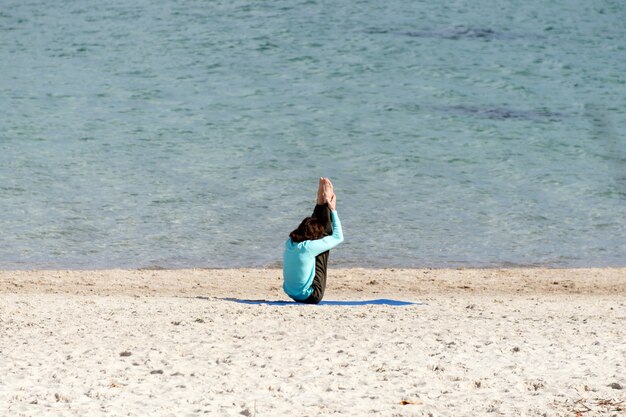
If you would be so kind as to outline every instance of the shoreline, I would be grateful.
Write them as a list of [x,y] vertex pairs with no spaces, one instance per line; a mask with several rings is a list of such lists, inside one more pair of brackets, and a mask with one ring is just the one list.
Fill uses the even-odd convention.
[[[414,297],[443,294],[509,294],[513,295],[534,294],[626,294],[626,268],[582,268],[570,269],[548,268],[490,268],[418,269],[387,268],[381,269],[354,268],[331,268],[329,272],[326,297],[342,298],[392,296],[404,295]],[[38,270],[0,271],[0,294],[15,293],[48,293],[86,295],[187,296],[229,297],[234,296],[286,298],[282,290],[282,274],[280,269],[270,268],[225,268],[221,269],[114,269],[92,270]]]

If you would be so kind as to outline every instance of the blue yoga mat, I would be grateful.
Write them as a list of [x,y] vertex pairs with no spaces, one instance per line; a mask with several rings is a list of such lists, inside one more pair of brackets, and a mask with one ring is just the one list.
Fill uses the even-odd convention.
[[[325,301],[321,301],[318,305],[349,306],[379,305],[396,306],[421,305],[425,305],[424,303],[403,301],[388,299],[372,299],[374,300],[340,301],[335,301],[331,300]],[[244,304],[255,305],[275,305],[279,306],[292,305],[297,305],[306,306],[311,304],[298,303],[294,301],[288,301],[254,300],[231,298],[223,298],[223,300]]]

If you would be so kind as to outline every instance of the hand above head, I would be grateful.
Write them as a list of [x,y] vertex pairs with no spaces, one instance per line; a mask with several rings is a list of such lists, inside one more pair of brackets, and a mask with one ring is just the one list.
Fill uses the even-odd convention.
[[335,211],[336,209],[336,197],[334,193],[331,198],[328,202],[328,205],[331,210]]
[[322,191],[324,203],[329,203],[331,198],[334,194],[334,189],[332,184],[328,178],[323,178],[322,181]]
[[316,202],[316,204],[321,205],[327,202],[325,201],[324,196],[324,178],[320,177],[319,182],[317,193]]

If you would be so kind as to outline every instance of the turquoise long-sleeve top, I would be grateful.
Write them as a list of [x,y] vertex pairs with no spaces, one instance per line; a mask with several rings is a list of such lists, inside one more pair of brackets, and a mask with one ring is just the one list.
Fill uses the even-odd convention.
[[333,230],[332,235],[319,239],[306,241],[295,243],[289,237],[285,243],[285,248],[283,262],[283,277],[284,279],[283,288],[286,294],[295,300],[303,300],[309,297],[312,292],[312,285],[315,274],[315,260],[316,256],[335,247],[343,241],[343,234],[340,221],[336,211],[331,211],[331,219]]

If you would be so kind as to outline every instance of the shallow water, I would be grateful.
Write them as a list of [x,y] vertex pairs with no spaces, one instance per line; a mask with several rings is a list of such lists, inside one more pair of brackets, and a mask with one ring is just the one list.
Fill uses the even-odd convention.
[[283,239],[312,208],[319,175],[334,179],[346,240],[331,256],[334,265],[367,266],[486,266],[519,265],[583,266],[626,265],[626,4],[622,2],[498,2],[483,0],[442,4],[404,0],[344,2],[317,1],[101,2],[86,0],[61,3],[8,1],[0,14],[0,268],[220,267],[276,265],[281,260]]

